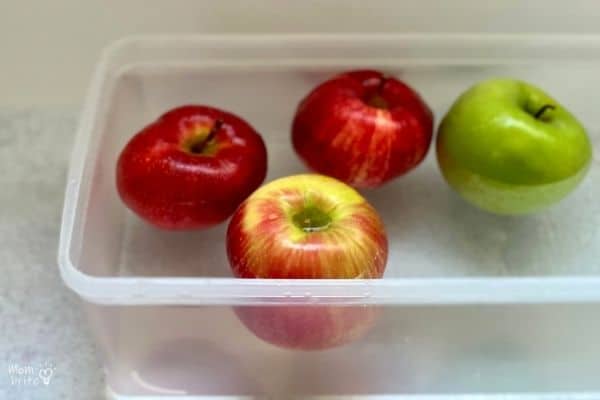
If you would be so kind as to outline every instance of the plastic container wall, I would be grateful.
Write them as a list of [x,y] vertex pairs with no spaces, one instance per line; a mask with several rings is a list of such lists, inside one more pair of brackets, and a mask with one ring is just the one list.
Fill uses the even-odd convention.
[[[66,284],[83,298],[104,356],[109,387],[118,395],[288,394],[419,394],[565,392],[600,392],[595,373],[600,352],[597,340],[600,326],[595,318],[600,298],[600,202],[594,201],[600,194],[600,116],[594,95],[600,92],[600,38],[594,37],[369,35],[365,36],[151,37],[124,40],[106,50],[91,86],[74,149],[66,195],[59,253],[61,272]],[[119,200],[114,183],[114,167],[120,150],[132,135],[169,108],[188,103],[209,104],[236,112],[250,122],[264,137],[269,151],[269,179],[305,171],[290,145],[290,125],[297,103],[314,85],[336,73],[353,68],[375,68],[398,76],[420,92],[433,110],[438,122],[455,98],[471,84],[493,76],[511,76],[538,84],[576,114],[588,129],[596,152],[588,177],[570,197],[548,211],[525,218],[500,217],[480,212],[462,201],[447,187],[438,171],[433,150],[419,169],[381,189],[363,193],[382,215],[390,241],[390,255],[384,279],[373,281],[284,280],[254,281],[232,279],[225,256],[224,226],[197,232],[162,232],[146,225],[128,211]],[[363,338],[332,350],[309,352],[285,350],[261,341],[241,323],[232,308],[247,316],[256,306],[273,314],[287,307],[308,307],[342,313],[352,307],[351,318],[376,311]]]

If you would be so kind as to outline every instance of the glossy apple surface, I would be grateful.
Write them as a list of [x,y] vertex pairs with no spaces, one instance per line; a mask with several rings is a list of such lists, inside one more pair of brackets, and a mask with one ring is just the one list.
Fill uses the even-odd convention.
[[208,106],[188,105],[171,110],[143,129],[130,140],[120,154],[116,171],[116,181],[119,194],[124,203],[139,216],[148,222],[160,228],[172,230],[182,230],[208,227],[222,222],[232,214],[242,201],[260,185],[265,178],[267,167],[266,148],[259,134],[246,122],[234,114]]
[[374,208],[352,188],[332,178],[320,175],[305,174],[282,178],[271,182],[255,191],[238,209],[229,224],[227,235],[227,251],[230,263],[235,276],[245,278],[377,278],[382,276],[387,258],[387,240],[383,224]]
[[585,175],[590,164],[592,151],[589,139],[583,126],[565,107],[540,89],[528,83],[511,79],[494,79],[477,84],[461,95],[447,113],[440,126],[436,144],[439,166],[446,180],[461,196],[474,205],[491,212],[501,214],[524,214],[538,211],[561,200],[576,187]]
[[[320,175],[297,175],[273,181],[257,190],[238,209],[230,222],[227,234],[227,251],[233,274],[241,278],[295,278],[329,279],[378,278],[383,275],[387,258],[387,240],[383,224],[375,210],[354,189],[335,179]],[[287,348],[310,350],[329,348],[351,342],[365,335],[374,324],[378,313],[377,308],[365,306],[294,305],[285,304],[276,306],[244,306],[235,308],[236,313],[245,326],[258,337],[272,344]]]
[[348,72],[337,76],[321,84],[308,94],[299,105],[292,125],[292,140],[295,150],[308,166],[316,172],[334,177],[358,188],[372,188],[377,187],[409,171],[419,164],[426,155],[431,142],[433,126],[433,115],[429,108],[415,91],[399,80],[376,71],[365,70]]

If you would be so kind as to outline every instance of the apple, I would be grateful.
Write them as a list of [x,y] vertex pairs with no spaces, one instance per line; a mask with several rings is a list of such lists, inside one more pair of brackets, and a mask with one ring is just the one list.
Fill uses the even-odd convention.
[[528,83],[511,79],[492,79],[477,84],[461,95],[451,107],[441,123],[436,143],[438,162],[443,175],[451,187],[469,202],[485,210],[499,214],[514,215],[536,212],[562,199],[576,187],[586,174],[591,161],[592,152],[590,141],[582,124],[559,103],[540,89]]
[[[260,188],[246,199],[234,214],[229,224],[227,234],[227,252],[233,274],[241,278],[295,278],[327,279],[381,278],[386,265],[388,246],[384,225],[373,207],[351,187],[331,177],[312,174],[304,174],[277,179]],[[257,336],[275,345],[306,350],[333,347],[356,339],[366,333],[375,321],[375,312],[373,308],[358,306],[281,305],[277,306],[244,306],[235,309],[241,321]]]
[[258,189],[241,204],[230,221],[227,233],[227,252],[234,276],[245,278],[348,278],[379,278],[383,274],[387,257],[387,239],[383,224],[374,208],[352,188],[333,178],[314,174],[303,174],[277,179]]
[[308,166],[316,172],[334,177],[358,188],[375,188],[411,170],[425,158],[431,142],[433,127],[433,115],[429,108],[416,92],[400,80],[386,76],[377,71],[361,70],[341,74],[321,84],[309,93],[299,104],[292,126],[292,140],[295,150]]
[[381,316],[381,307],[374,305],[325,305],[251,305],[234,307],[234,312],[240,320],[255,336],[268,343],[282,348],[289,349],[311,351],[328,349],[351,343],[364,337],[373,327]]
[[259,134],[246,122],[236,115],[213,107],[198,105],[187,105],[170,110],[136,134],[127,144],[119,156],[116,172],[116,181],[119,194],[124,203],[144,220],[160,228],[171,230],[183,230],[207,227],[220,223],[229,217],[244,199],[256,189],[264,180],[267,168],[267,157],[265,145]]

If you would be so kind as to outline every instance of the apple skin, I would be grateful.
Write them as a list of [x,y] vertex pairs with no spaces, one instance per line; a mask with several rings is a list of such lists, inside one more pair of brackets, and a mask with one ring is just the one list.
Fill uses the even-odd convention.
[[270,305],[266,306],[234,306],[235,313],[242,323],[256,336],[266,342],[282,348],[309,351],[329,349],[354,342],[364,337],[375,325],[379,319],[382,311],[380,306],[370,305],[351,306],[283,305],[275,306]]
[[[238,209],[230,221],[227,234],[227,253],[234,276],[242,278],[297,278],[328,279],[380,278],[383,274],[387,260],[388,244],[383,224],[375,210],[354,189],[335,179],[320,175],[305,174],[278,179],[258,189]],[[366,306],[302,305],[283,304],[270,306],[242,306],[233,308],[242,323],[258,337],[272,344],[286,348],[309,350],[325,349],[354,341],[367,333],[377,320],[378,308]]]
[[[243,278],[293,278],[327,279],[378,278],[382,276],[387,259],[387,239],[383,223],[374,208],[352,188],[337,180],[322,175],[304,174],[277,179],[258,189],[243,202],[233,216],[229,224],[227,234],[227,252],[234,275]],[[307,215],[306,219],[310,226],[300,227],[296,218],[306,210],[313,211],[313,215]],[[316,226],[324,217],[328,220],[325,226]],[[314,226],[310,225],[311,220],[317,222]]]
[[561,200],[577,186],[585,175],[590,165],[592,153],[590,141],[584,128],[571,113],[555,100],[538,88],[528,83],[512,79],[498,78],[478,83],[459,97],[442,120],[436,142],[437,158],[442,173],[446,180],[464,199],[482,209],[501,215],[516,215],[537,212]]
[[358,188],[375,188],[411,170],[425,158],[431,142],[433,127],[433,115],[430,109],[415,91],[398,79],[384,76],[381,72],[369,70],[345,72],[321,84],[309,93],[299,104],[292,126],[292,141],[295,150],[308,166],[316,172],[334,177]]
[[170,230],[187,230],[208,227],[221,223],[231,215],[243,200],[263,182],[267,169],[267,155],[265,145],[259,134],[246,122],[234,114],[208,106],[196,105],[187,105],[170,110],[135,135],[121,152],[116,169],[116,182],[119,194],[124,203],[141,218],[159,228]]

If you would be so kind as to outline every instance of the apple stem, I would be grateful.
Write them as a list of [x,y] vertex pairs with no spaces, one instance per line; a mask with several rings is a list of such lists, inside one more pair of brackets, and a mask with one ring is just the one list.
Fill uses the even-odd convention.
[[223,121],[221,119],[217,119],[211,128],[207,136],[201,141],[195,144],[191,147],[190,152],[198,154],[202,152],[206,144],[210,142],[216,135],[223,125]]
[[546,104],[539,109],[533,117],[539,120],[546,110],[551,109],[553,110],[557,108],[555,106],[550,104]]
[[389,78],[382,76],[376,89],[375,88],[375,93],[367,102],[370,106],[381,109],[388,109],[388,104],[381,94],[386,83]]
[[292,219],[295,225],[302,230],[307,233],[316,232],[324,230],[328,228],[331,222],[331,218],[329,215],[318,208],[317,207],[309,206],[294,215]]
[[380,95],[383,90],[384,87],[386,83],[389,78],[385,76],[382,76],[378,85],[377,90],[377,94]]

